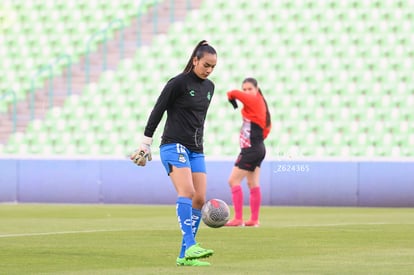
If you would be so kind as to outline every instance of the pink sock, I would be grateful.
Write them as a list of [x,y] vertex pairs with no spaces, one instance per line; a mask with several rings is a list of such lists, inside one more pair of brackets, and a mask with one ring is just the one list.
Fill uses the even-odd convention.
[[243,217],[243,194],[242,189],[240,185],[236,185],[236,186],[231,187],[232,197],[234,210],[235,212],[235,219],[241,220]]
[[259,213],[261,202],[261,195],[260,186],[256,186],[258,187],[251,188],[250,191],[250,200],[251,216],[251,220],[254,221],[258,221],[259,219]]

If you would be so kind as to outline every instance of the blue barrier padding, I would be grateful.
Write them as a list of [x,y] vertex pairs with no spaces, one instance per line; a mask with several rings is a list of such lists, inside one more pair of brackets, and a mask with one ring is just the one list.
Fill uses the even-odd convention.
[[18,160],[0,160],[0,202],[14,202],[18,200],[17,194],[18,182]]
[[[0,202],[16,202],[63,203],[122,203],[145,204],[173,204],[176,200],[176,192],[160,161],[155,159],[145,167],[138,167],[130,161],[118,159],[114,160],[74,160],[64,159],[60,160],[32,159],[28,160],[2,159],[0,163]],[[414,206],[414,162],[352,161],[266,161],[262,164],[260,179],[263,205],[338,206],[383,206],[410,207]],[[231,193],[228,184],[228,179],[235,161],[207,161],[207,198],[220,198],[231,204]],[[244,204],[249,205],[249,192],[246,181],[242,181]]]
[[99,165],[99,161],[77,160],[19,160],[18,182],[19,202],[55,202],[70,203],[74,202],[81,203],[97,203],[101,202],[100,197],[100,188],[101,183]]
[[295,205],[317,205],[321,206],[330,205],[343,206],[356,205],[357,199],[358,174],[357,163],[347,162],[304,162],[288,161],[286,162],[278,162],[272,163],[272,195],[270,204],[283,205],[291,205],[293,201]]
[[401,162],[383,163],[368,162],[366,163],[360,163],[359,175],[360,183],[358,190],[359,194],[359,205],[364,206],[375,206],[379,204],[383,206],[414,206],[414,163]]

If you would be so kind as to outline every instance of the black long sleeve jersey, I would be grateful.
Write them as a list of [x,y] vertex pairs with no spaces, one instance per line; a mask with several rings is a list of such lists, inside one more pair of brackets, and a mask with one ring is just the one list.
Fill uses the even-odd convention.
[[152,137],[157,127],[160,122],[166,109],[167,112],[167,118],[163,132],[161,144],[175,143],[179,143],[183,145],[188,149],[194,152],[203,153],[203,144],[204,124],[207,112],[215,87],[213,82],[207,79],[201,79],[193,72],[188,73],[182,73],[169,80],[162,91],[150,115],[144,132],[145,136]]

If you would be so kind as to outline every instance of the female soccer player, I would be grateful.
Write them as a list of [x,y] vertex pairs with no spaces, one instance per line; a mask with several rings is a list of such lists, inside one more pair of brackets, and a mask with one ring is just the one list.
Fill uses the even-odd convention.
[[[259,226],[259,213],[261,202],[261,194],[259,182],[260,170],[260,166],[265,156],[266,152],[264,141],[270,132],[271,124],[271,118],[267,104],[255,78],[246,78],[242,84],[242,91],[236,90],[229,91],[227,95],[234,108],[237,108],[237,99],[243,103],[243,107],[241,111],[243,120],[239,138],[241,151],[239,154],[229,178],[229,184],[231,189],[235,218],[227,223],[226,226]],[[250,220],[243,222],[243,194],[241,186],[241,182],[246,176],[247,182],[250,192],[250,203],[251,215]]]
[[213,82],[208,79],[215,67],[217,62],[216,50],[203,39],[196,46],[183,72],[174,77],[167,82],[160,95],[149,117],[146,125],[143,139],[139,148],[131,155],[131,159],[139,166],[145,166],[146,162],[151,160],[151,152],[150,147],[153,141],[152,137],[165,111],[167,111],[167,118],[162,137],[160,149],[161,160],[177,192],[176,212],[183,237],[180,254],[176,261],[178,266],[194,266],[211,265],[207,262],[198,260],[212,255],[214,250],[202,248],[195,239],[201,218],[201,209],[205,201],[207,180],[206,175],[205,159],[203,151],[203,136],[204,124],[207,112],[215,87]]

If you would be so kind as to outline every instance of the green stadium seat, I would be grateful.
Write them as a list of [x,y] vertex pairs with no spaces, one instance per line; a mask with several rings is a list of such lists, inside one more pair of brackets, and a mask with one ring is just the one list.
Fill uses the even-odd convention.
[[[142,132],[146,119],[165,82],[183,68],[194,43],[199,40],[199,30],[211,33],[208,39],[218,50],[218,64],[212,76],[217,88],[207,120],[205,141],[206,155],[236,156],[238,150],[238,133],[241,122],[240,113],[232,110],[225,99],[226,89],[240,88],[244,76],[256,76],[272,112],[273,130],[266,142],[272,158],[277,147],[283,150],[300,150],[306,157],[365,157],[414,156],[407,148],[413,147],[412,127],[414,99],[411,95],[414,87],[411,77],[413,69],[411,41],[407,34],[413,31],[411,4],[405,1],[282,1],[259,0],[255,1],[203,1],[200,11],[191,12],[185,21],[172,25],[167,34],[156,37],[151,45],[138,48],[135,57],[123,61],[115,71],[105,72],[98,82],[85,87],[82,94],[69,97],[62,108],[51,110],[43,121],[33,121],[25,134],[13,135],[2,150],[6,152],[21,152],[86,155],[90,154],[109,155],[124,155],[137,145],[130,137],[130,131]],[[4,40],[8,49],[0,49],[0,54],[3,58],[0,68],[7,73],[0,76],[1,89],[14,88],[19,99],[23,99],[30,88],[27,72],[59,53],[64,48],[78,57],[85,52],[85,38],[106,23],[121,14],[127,24],[135,17],[137,9],[132,1],[33,1],[25,5],[15,0],[13,6],[18,12],[19,23],[6,30]],[[0,110],[4,110],[11,100],[0,101]],[[205,27],[210,21],[219,22],[220,26]],[[159,140],[162,130],[158,129],[154,139]],[[225,128],[229,135],[221,135]],[[75,20],[78,24],[66,24]],[[44,84],[38,81],[37,88]]]

